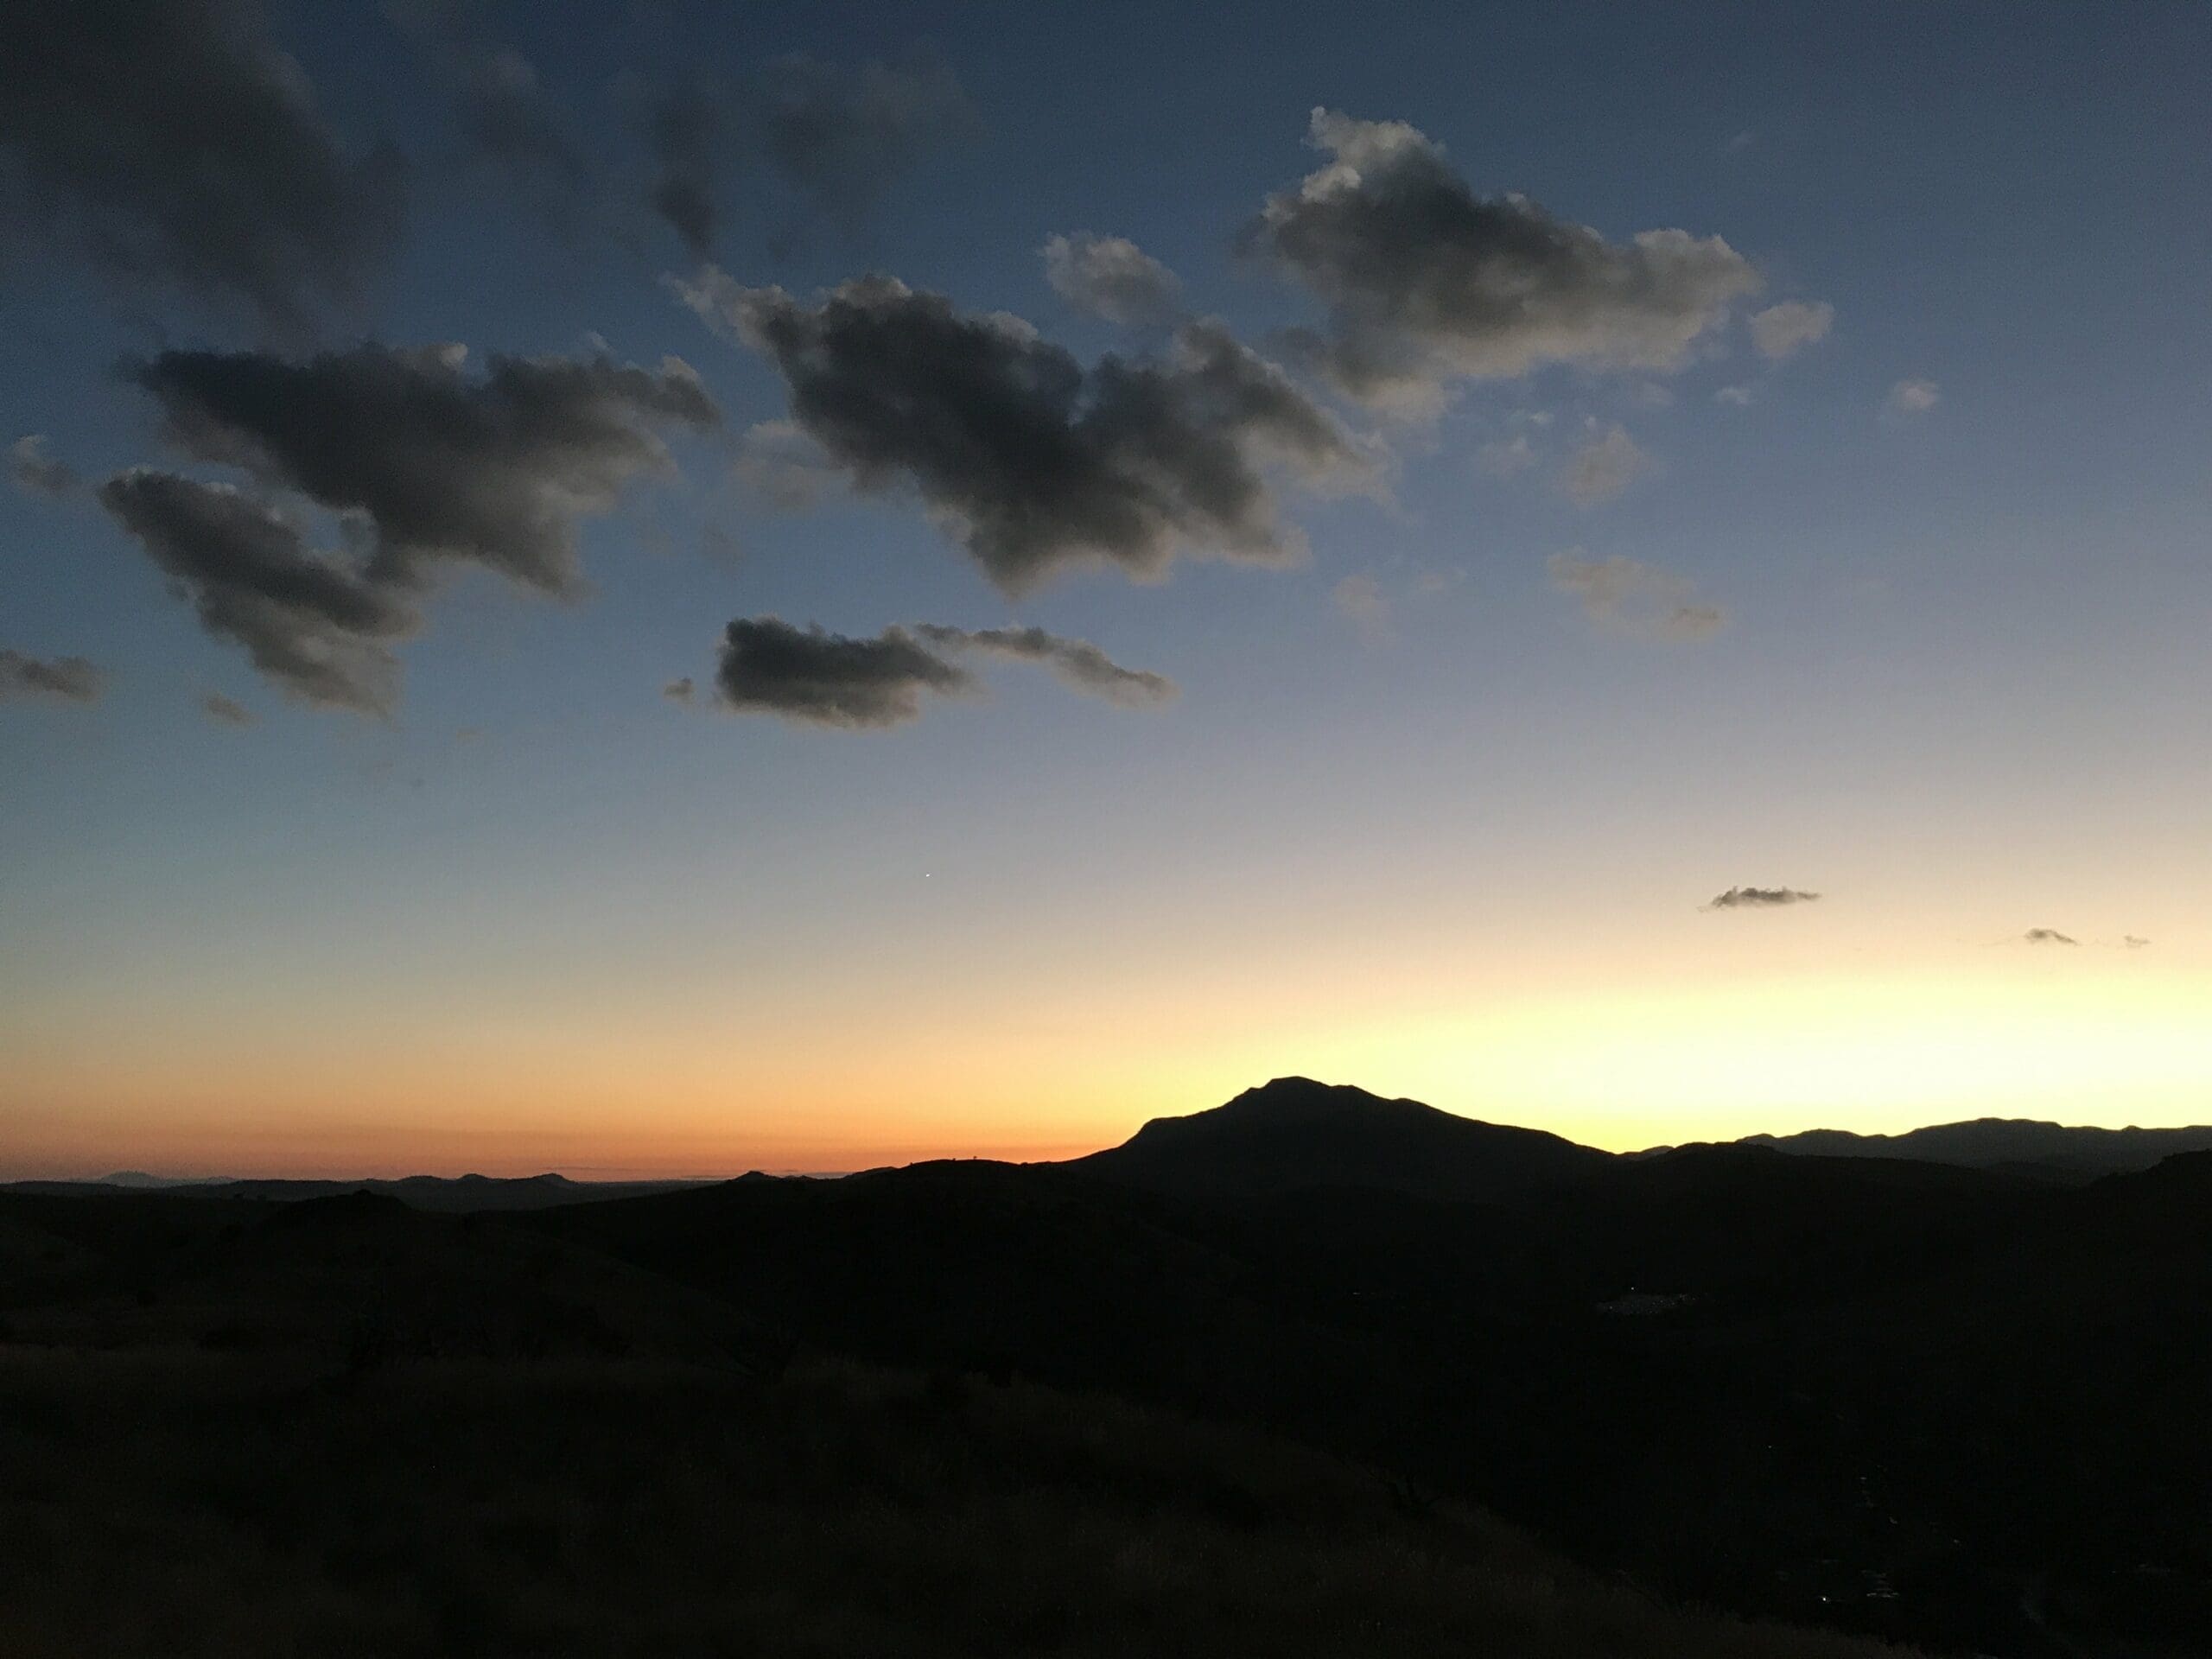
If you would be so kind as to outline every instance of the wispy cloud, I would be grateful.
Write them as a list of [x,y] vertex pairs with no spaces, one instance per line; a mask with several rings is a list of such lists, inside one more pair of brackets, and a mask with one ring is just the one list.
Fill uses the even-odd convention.
[[1613,424],[1573,451],[1560,475],[1560,486],[1578,505],[1593,505],[1615,498],[1634,482],[1656,470],[1656,464],[1619,424]]
[[1786,301],[1751,315],[1748,321],[1758,352],[1770,360],[1785,360],[1802,349],[1827,337],[1835,317],[1834,307],[1826,302]]
[[1391,631],[1392,608],[1390,601],[1374,576],[1362,572],[1344,577],[1332,590],[1331,601],[1338,614],[1350,623],[1363,640],[1370,644],[1379,644],[1388,639]]
[[1081,233],[1051,236],[1040,250],[1049,285],[1073,309],[1128,327],[1155,326],[1172,321],[1179,311],[1181,284],[1173,271],[1125,238]]
[[1642,638],[1681,642],[1695,642],[1710,637],[1726,625],[1726,614],[1721,607],[1696,600],[1694,585],[1687,579],[1617,554],[1602,560],[1589,559],[1580,548],[1552,555],[1546,565],[1554,587],[1579,599],[1590,620],[1606,628]]
[[1942,399],[1939,384],[1931,378],[1914,378],[1898,380],[1891,389],[1885,402],[1885,412],[1894,417],[1908,418],[1924,415],[1934,410]]
[[27,493],[58,499],[73,493],[82,481],[73,469],[48,453],[43,434],[22,436],[10,446],[8,473],[15,487]]
[[0,649],[0,702],[20,698],[39,698],[83,703],[97,702],[105,690],[106,672],[83,657],[37,658],[10,649]]

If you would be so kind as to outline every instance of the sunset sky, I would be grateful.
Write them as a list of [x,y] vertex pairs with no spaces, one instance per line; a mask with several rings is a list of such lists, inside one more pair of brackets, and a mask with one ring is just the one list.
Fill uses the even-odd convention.
[[1622,1148],[1824,1125],[1875,1132],[1989,1114],[2113,1125],[2212,1121],[2212,11],[2196,3],[1583,6],[323,5],[36,1],[0,18],[0,426],[13,481],[0,495],[0,1173],[715,1173],[1081,1152],[1294,1072]]

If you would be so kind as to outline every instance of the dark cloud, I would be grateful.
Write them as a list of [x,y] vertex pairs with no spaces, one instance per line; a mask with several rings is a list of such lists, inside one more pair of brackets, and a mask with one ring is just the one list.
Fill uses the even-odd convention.
[[682,677],[664,685],[662,695],[670,701],[689,705],[694,699],[696,688],[694,682],[690,677]]
[[892,727],[918,717],[924,692],[956,696],[976,689],[973,676],[933,652],[906,630],[893,626],[873,639],[830,634],[817,626],[801,629],[772,616],[731,620],[726,630],[715,678],[721,701],[734,710],[772,714],[797,721],[856,728]]
[[257,716],[252,710],[229,696],[218,693],[208,693],[202,697],[200,706],[203,712],[209,719],[219,724],[245,728],[257,723]]
[[385,0],[385,10],[394,24],[421,44],[454,99],[463,133],[473,149],[558,218],[571,213],[580,205],[590,179],[582,156],[563,132],[558,113],[530,60],[492,33],[484,7],[472,0]]
[[[715,680],[721,702],[731,709],[849,728],[900,725],[920,715],[924,695],[960,696],[981,690],[976,677],[946,654],[974,652],[1041,664],[1077,690],[1128,707],[1159,706],[1176,696],[1174,684],[1160,675],[1121,667],[1096,645],[1033,628],[969,630],[930,624],[889,627],[874,639],[831,634],[815,625],[803,630],[772,616],[732,620],[725,632]],[[691,683],[687,678],[666,689],[677,701],[689,701]]]
[[465,350],[457,346],[412,349],[366,346],[297,361],[257,353],[170,352],[131,366],[130,376],[162,404],[169,438],[192,457],[243,467],[264,483],[298,492],[327,509],[365,518],[374,549],[370,576],[383,582],[418,582],[437,560],[475,560],[520,582],[557,595],[580,591],[577,521],[608,511],[633,479],[668,472],[672,463],[658,429],[672,424],[702,429],[718,426],[720,413],[693,371],[674,358],[652,371],[605,359],[491,357],[481,377],[467,373]]
[[1017,594],[1066,563],[1103,559],[1142,577],[1160,575],[1183,550],[1277,562],[1297,551],[1296,536],[1280,526],[1262,468],[1274,462],[1310,480],[1358,474],[1364,463],[1344,430],[1276,368],[1209,321],[1186,324],[1163,359],[1105,357],[1090,371],[1015,317],[960,314],[947,299],[880,276],[849,282],[809,305],[778,288],[746,289],[711,269],[698,283],[674,284],[689,304],[774,362],[787,385],[792,421],[864,492],[907,484],[1003,590]]
[[975,129],[976,115],[956,74],[939,57],[923,49],[894,64],[872,59],[856,67],[825,63],[803,54],[778,58],[724,99],[689,86],[667,93],[651,111],[646,130],[658,167],[652,202],[701,261],[714,257],[726,196],[741,177],[765,181],[776,200],[783,223],[779,240],[818,218],[855,226],[926,156]]
[[244,645],[256,667],[290,695],[312,703],[379,714],[389,710],[397,696],[398,670],[389,644],[412,631],[419,617],[408,599],[346,560],[309,550],[299,529],[270,503],[229,485],[210,484],[163,472],[134,468],[109,480],[99,491],[101,502],[193,603],[206,631]]
[[1043,664],[1072,689],[1129,707],[1156,706],[1173,700],[1179,693],[1173,682],[1154,672],[1126,669],[1112,661],[1101,649],[1089,642],[1057,636],[1038,627],[1005,629],[965,630],[936,625],[918,625],[913,632],[931,644],[955,651],[972,651]]
[[10,448],[9,467],[10,480],[16,488],[29,493],[56,498],[73,494],[82,482],[74,469],[48,454],[42,435],[29,435],[17,439]]
[[393,159],[353,154],[318,111],[307,74],[266,37],[264,8],[252,0],[11,0],[0,9],[0,206],[15,222],[14,235],[51,236],[84,252],[112,273],[245,300],[274,325],[296,328],[321,302],[350,301],[396,243],[402,206]]
[[1243,240],[1305,286],[1330,308],[1326,336],[1310,341],[1324,370],[1349,394],[1375,404],[1433,410],[1453,377],[1516,377],[1551,362],[1646,370],[1672,369],[1735,299],[1758,290],[1760,277],[1723,239],[1670,229],[1644,231],[1617,244],[1519,195],[1478,197],[1432,141],[1407,124],[1366,122],[1318,108],[1312,117],[1311,142],[1332,160],[1294,188],[1272,195]]
[[2149,938],[2130,934],[2122,936],[2122,944],[2124,948],[2131,950],[2138,950],[2149,947],[2152,942]]
[[2078,944],[2078,940],[2054,929],[2044,927],[2037,927],[2029,929],[2024,936],[2024,942],[2035,945],[2055,945],[2071,946]]
[[1127,238],[1084,233],[1051,236],[1040,250],[1049,285],[1073,309],[1128,327],[1154,325],[1172,321],[1180,309],[1180,283],[1173,272]]
[[97,702],[105,689],[106,672],[82,657],[41,658],[29,656],[11,649],[0,648],[0,702],[18,698],[43,698],[85,703]]
[[1714,897],[1704,908],[1710,910],[1727,910],[1743,908],[1773,908],[1816,901],[1822,896],[1816,893],[1787,887],[1734,887]]

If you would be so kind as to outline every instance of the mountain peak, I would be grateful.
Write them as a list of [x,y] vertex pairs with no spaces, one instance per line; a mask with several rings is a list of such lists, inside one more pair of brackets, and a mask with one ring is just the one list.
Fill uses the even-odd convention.
[[1184,1194],[1259,1197],[1320,1187],[1360,1187],[1446,1200],[1484,1199],[1581,1178],[1609,1162],[1611,1155],[1541,1131],[1498,1126],[1457,1116],[1408,1098],[1386,1098],[1361,1089],[1293,1075],[1245,1090],[1220,1107],[1187,1116],[1153,1119],[1124,1145],[1074,1161],[1089,1173],[1159,1191]]

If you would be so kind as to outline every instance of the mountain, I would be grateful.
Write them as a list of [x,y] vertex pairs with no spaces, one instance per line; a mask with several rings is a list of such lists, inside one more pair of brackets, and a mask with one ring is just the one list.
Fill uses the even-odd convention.
[[[354,1192],[303,1205],[178,1191],[75,1198],[0,1195],[0,1386],[118,1348],[176,1354],[222,1389],[260,1370],[290,1399],[321,1370],[334,1403],[437,1387],[436,1376],[582,1392],[559,1421],[582,1433],[624,1396],[590,1367],[645,1366],[719,1422],[724,1389],[798,1408],[822,1375],[849,1360],[937,1377],[892,1414],[959,1414],[946,1402],[1056,1389],[1299,1443],[1379,1468],[1420,1526],[1455,1501],[1476,1502],[1637,1593],[2009,1659],[2212,1659],[2212,1544],[2204,1500],[2212,1475],[2212,1154],[2182,1154],[2145,1172],[2062,1181],[1913,1159],[1793,1155],[1766,1145],[1701,1146],[1630,1160],[1351,1090],[1290,1078],[1068,1165],[948,1160],[821,1181],[762,1177],[498,1216],[442,1217]],[[1180,1444],[1163,1444],[1128,1489],[1138,1505],[1214,1503]],[[590,1467],[624,1480],[620,1436],[596,1444]],[[556,1504],[579,1473],[545,1464],[539,1493]],[[1085,1623],[1057,1651],[1102,1651]],[[337,1541],[334,1572],[357,1573],[353,1541]],[[1095,1486],[1096,1465],[1078,1459],[1063,1472]],[[86,1407],[88,1438],[117,1414]]]
[[1185,1198],[1261,1198],[1323,1187],[1377,1189],[1444,1201],[1482,1201],[1585,1179],[1611,1165],[1612,1155],[1544,1132],[1491,1124],[1459,1116],[1409,1099],[1385,1099],[1355,1087],[1324,1084],[1304,1077],[1283,1077],[1244,1092],[1221,1107],[1185,1116],[1153,1119],[1126,1143],[1062,1166],[1116,1183]]
[[2173,1154],[2212,1150],[2212,1127],[2161,1128],[2101,1128],[2030,1120],[1986,1118],[1919,1128],[1895,1135],[1863,1135],[1840,1130],[1819,1129],[1786,1135],[1752,1135],[1738,1144],[1770,1147],[1785,1153],[1819,1156],[1898,1159],[1992,1169],[2007,1168],[2049,1178],[2076,1179],[2146,1170]]

